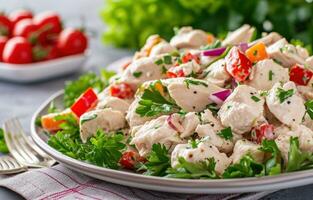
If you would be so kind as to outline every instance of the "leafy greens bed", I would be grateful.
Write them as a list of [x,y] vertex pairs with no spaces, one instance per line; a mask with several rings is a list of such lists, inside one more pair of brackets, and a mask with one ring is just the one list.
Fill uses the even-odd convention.
[[[211,158],[195,163],[187,162],[182,156],[178,160],[178,167],[174,168],[171,167],[168,149],[164,145],[158,144],[153,144],[151,152],[144,160],[136,159],[135,171],[142,173],[149,176],[156,176],[174,178],[197,179],[239,178],[248,177],[258,177],[268,175],[276,175],[281,173],[308,169],[313,168],[313,154],[301,151],[299,147],[299,141],[297,137],[290,137],[290,150],[288,154],[288,164],[283,163],[281,154],[275,142],[271,140],[263,140],[260,150],[266,153],[266,160],[262,163],[258,163],[249,155],[242,157],[238,163],[230,165],[223,174],[217,175],[214,169],[216,164],[215,160]],[[117,169],[122,169],[121,162],[123,153],[127,150],[127,140],[122,132],[106,133],[100,130],[84,144],[79,137],[79,125],[73,116],[68,115],[66,116],[57,116],[58,120],[64,120],[61,125],[62,130],[51,136],[48,142],[49,145],[58,151],[70,157],[106,168]],[[103,70],[100,77],[91,72],[81,76],[78,80],[66,83],[64,97],[64,107],[68,106],[85,90],[89,87],[101,90],[107,86],[108,80],[115,73],[104,71]],[[52,102],[49,109],[50,114],[59,111]],[[191,141],[193,147],[196,147],[200,141],[197,139]],[[160,103],[168,103],[169,106],[175,106],[164,99]],[[148,95],[151,97],[159,93],[156,92]],[[40,126],[40,119],[36,125]],[[4,145],[0,145],[2,150]]]

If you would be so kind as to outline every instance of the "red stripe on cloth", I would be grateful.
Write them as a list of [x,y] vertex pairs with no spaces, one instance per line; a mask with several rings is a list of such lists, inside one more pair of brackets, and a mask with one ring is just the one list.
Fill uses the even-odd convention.
[[89,182],[85,183],[82,183],[80,182],[76,179],[70,175],[60,170],[53,168],[49,168],[56,171],[66,176],[76,183],[81,185],[85,185],[85,186],[100,190],[113,194],[123,199],[128,200],[127,198],[123,196],[118,193],[114,192],[115,191],[105,189],[100,187],[98,187],[93,184],[87,183]]
[[41,199],[48,199],[48,198],[56,195],[57,196],[61,195],[64,196],[65,196],[72,193],[76,193],[81,195],[87,197],[97,200],[102,200],[97,198],[96,198],[92,196],[86,195],[74,189],[68,187],[62,183],[58,180],[53,177],[49,174],[42,171],[35,171],[41,173],[45,175],[51,179],[58,183],[62,186],[68,189],[69,190],[65,190],[51,194]]

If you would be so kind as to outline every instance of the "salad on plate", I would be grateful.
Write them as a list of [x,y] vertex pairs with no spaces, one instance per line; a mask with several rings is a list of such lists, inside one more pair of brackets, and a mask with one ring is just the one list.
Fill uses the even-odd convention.
[[100,76],[88,72],[77,80],[66,83],[64,94],[64,108],[56,108],[52,101],[47,114],[40,117],[37,122],[50,136],[48,143],[53,148],[70,157],[103,167],[119,170],[128,170],[150,176],[158,176],[171,178],[206,179],[256,177],[274,175],[313,168],[313,56],[297,42],[290,43],[277,32],[265,34],[261,38],[255,39],[255,28],[248,25],[244,25],[238,29],[230,33],[222,40],[207,32],[189,27],[178,28],[175,35],[169,42],[157,35],[150,36],[140,51],[136,52],[132,60],[123,66],[119,74],[103,70]]

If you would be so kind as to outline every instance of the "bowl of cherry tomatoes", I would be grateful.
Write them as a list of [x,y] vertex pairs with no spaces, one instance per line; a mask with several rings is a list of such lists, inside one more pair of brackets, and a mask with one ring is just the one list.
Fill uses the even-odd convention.
[[18,82],[34,82],[72,73],[81,69],[88,57],[88,38],[82,29],[64,28],[62,24],[61,17],[55,12],[51,11],[47,11],[34,15],[31,11],[25,10],[18,10],[6,15],[0,13],[0,79]]

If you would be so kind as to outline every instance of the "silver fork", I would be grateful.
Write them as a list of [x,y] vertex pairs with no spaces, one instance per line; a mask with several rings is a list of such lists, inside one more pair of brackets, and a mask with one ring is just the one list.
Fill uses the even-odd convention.
[[15,159],[10,156],[1,156],[0,159],[0,175],[9,174],[13,174],[22,172],[27,171],[27,167],[21,164]]
[[32,140],[29,140],[24,132],[20,123],[16,118],[14,118],[9,120],[4,123],[4,134],[6,143],[11,154],[19,163],[25,166],[35,168],[49,167],[53,165],[56,161],[49,156],[45,153],[38,147],[34,144]]

